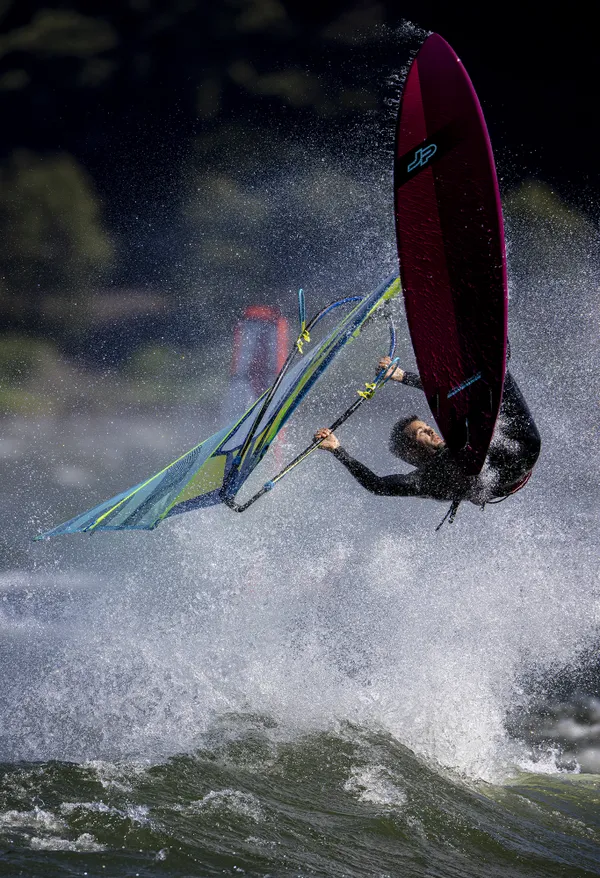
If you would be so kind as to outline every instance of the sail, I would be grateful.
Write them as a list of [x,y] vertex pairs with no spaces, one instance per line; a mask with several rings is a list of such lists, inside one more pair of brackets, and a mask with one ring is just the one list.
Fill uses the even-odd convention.
[[280,382],[263,412],[269,393],[269,389],[235,422],[196,446],[152,477],[86,512],[36,537],[38,539],[70,533],[110,530],[152,529],[168,516],[220,503],[226,497],[233,497],[264,455],[293,412],[342,348],[358,336],[364,323],[380,304],[398,294],[400,287],[399,279],[392,276],[357,304],[313,351],[303,356],[280,377]]

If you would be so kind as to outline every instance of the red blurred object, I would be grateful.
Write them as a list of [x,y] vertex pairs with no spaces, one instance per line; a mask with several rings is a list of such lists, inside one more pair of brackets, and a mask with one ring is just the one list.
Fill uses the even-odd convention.
[[273,382],[283,365],[288,354],[289,342],[288,322],[277,307],[257,304],[247,307],[242,317],[237,324],[234,331],[230,387],[224,402],[223,411],[224,420],[230,420],[240,416]]

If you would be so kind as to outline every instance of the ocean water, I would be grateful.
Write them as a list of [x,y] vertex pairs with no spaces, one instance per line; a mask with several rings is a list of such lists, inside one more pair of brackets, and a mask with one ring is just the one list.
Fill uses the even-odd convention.
[[389,733],[346,723],[329,732],[314,732],[290,741],[282,737],[271,717],[231,714],[216,724],[194,751],[152,765],[132,760],[14,765],[2,771],[2,855],[0,875],[185,876],[239,875],[452,876],[581,876],[598,874],[598,785],[593,777],[526,774],[501,785],[475,783],[422,761]]
[[[461,508],[455,524],[434,532],[446,508],[437,504],[374,498],[358,490],[334,459],[321,452],[263,502],[239,517],[220,507],[181,517],[151,533],[100,534],[29,546],[26,535],[51,520],[51,506],[82,508],[98,497],[98,485],[151,471],[174,439],[187,447],[190,418],[142,433],[139,421],[116,422],[117,442],[103,421],[80,416],[69,424],[12,423],[5,433],[30,480],[11,494],[27,501],[12,521],[14,550],[22,560],[0,575],[0,875],[210,876],[218,874],[392,876],[572,876],[600,874],[598,735],[600,708],[592,689],[569,684],[593,658],[598,629],[596,509],[580,501],[579,481],[565,488],[562,457],[547,437],[558,409],[536,410],[547,449],[527,489],[496,508]],[[378,440],[394,420],[403,388],[392,386],[360,422],[349,423],[343,441],[381,472],[395,465]],[[286,437],[286,456],[325,418],[331,399],[303,412]],[[109,468],[87,436],[119,449]],[[40,505],[36,469],[52,472],[48,497]],[[40,445],[54,450],[42,459]]]

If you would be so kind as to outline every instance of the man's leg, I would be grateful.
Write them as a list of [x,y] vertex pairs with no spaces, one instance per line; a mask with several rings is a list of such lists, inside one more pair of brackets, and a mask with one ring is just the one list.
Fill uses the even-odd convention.
[[541,438],[529,409],[512,375],[507,371],[505,378],[504,390],[497,429],[489,453],[489,461],[492,467],[498,471],[499,479],[499,490],[510,487],[528,474],[536,463],[541,447]]

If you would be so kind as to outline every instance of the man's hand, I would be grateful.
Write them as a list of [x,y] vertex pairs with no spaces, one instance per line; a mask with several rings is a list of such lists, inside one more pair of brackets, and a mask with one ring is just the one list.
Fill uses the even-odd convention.
[[398,366],[392,365],[392,359],[388,356],[381,358],[378,363],[378,370],[388,369],[385,377],[395,381],[402,382],[404,375],[404,371]]
[[314,435],[314,440],[320,442],[319,448],[328,451],[333,451],[340,447],[339,441],[329,428],[321,428]]

